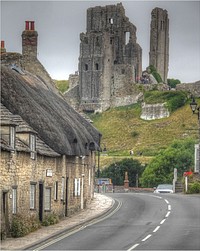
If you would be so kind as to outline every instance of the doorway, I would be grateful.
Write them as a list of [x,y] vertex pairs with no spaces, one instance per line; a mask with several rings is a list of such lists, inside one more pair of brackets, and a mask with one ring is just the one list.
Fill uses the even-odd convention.
[[43,217],[43,183],[39,183],[39,219],[42,223]]

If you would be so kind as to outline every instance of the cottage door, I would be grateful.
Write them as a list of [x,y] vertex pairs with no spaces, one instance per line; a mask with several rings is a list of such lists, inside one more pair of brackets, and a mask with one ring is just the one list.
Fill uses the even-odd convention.
[[43,183],[39,183],[39,220],[42,221],[43,219]]
[[2,207],[1,224],[1,239],[3,239],[8,235],[9,231],[9,227],[8,212],[8,193],[7,191],[3,191],[2,196]]

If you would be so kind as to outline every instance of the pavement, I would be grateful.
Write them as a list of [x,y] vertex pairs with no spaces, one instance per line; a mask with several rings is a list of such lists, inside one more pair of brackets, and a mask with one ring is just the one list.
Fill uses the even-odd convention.
[[69,232],[79,228],[85,224],[90,222],[102,216],[110,210],[111,210],[114,205],[114,200],[109,197],[99,193],[95,193],[93,199],[90,204],[86,208],[75,214],[62,220],[58,223],[47,227],[43,226],[38,230],[27,235],[23,237],[17,238],[8,238],[2,241],[1,242],[0,250],[27,250],[34,246],[35,246],[45,241],[49,240],[66,232]]

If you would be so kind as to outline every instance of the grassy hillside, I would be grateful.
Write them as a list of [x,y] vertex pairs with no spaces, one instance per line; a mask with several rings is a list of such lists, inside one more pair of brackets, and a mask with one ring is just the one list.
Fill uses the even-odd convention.
[[138,158],[142,162],[147,163],[156,152],[167,147],[169,145],[176,139],[183,139],[186,137],[190,137],[198,139],[198,121],[197,116],[192,114],[189,103],[173,112],[169,118],[159,119],[160,120],[147,121],[140,119],[141,107],[139,104],[111,109],[101,114],[91,115],[90,116],[94,123],[94,126],[103,134],[102,141],[102,147],[106,146],[107,150],[106,155],[101,156],[101,168],[124,157],[130,157],[129,151],[134,150],[134,158]]
[[54,80],[57,88],[61,91],[60,92],[64,93],[69,87],[69,81],[67,80]]

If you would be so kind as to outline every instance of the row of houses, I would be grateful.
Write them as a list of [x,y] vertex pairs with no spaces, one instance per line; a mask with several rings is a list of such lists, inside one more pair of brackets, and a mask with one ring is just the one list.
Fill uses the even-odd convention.
[[[12,53],[1,49],[1,152],[0,183],[1,195],[1,230],[4,235],[9,235],[12,222],[13,216],[18,215],[29,216],[42,221],[48,215],[54,214],[61,218],[72,214],[79,210],[84,209],[94,196],[95,158],[95,152],[99,150],[101,134],[87,121],[72,108],[53,85],[53,82],[43,68],[37,58],[33,58],[31,53],[27,54]],[[24,46],[29,47],[28,50],[32,49],[33,43],[24,42],[25,39],[30,39],[35,31],[31,30],[26,30],[26,38],[22,37]]]

